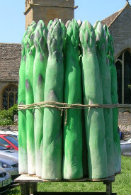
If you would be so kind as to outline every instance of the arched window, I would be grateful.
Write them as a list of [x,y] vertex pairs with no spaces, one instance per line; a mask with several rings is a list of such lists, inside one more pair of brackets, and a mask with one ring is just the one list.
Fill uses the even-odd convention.
[[127,49],[123,51],[119,56],[116,61],[117,74],[118,84],[118,89],[119,103],[131,104],[131,53],[130,49]]
[[121,61],[117,61],[116,63],[117,73],[117,81],[118,95],[118,102],[121,103],[122,103],[122,65]]
[[18,94],[18,89],[16,85],[10,85],[6,87],[3,92],[3,108],[6,109],[10,108],[11,107],[15,104],[17,104]]

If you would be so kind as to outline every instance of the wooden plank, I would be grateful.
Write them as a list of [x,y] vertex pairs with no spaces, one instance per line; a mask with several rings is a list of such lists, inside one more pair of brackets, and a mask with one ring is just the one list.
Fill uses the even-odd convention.
[[40,178],[35,175],[22,174],[24,175],[20,175],[17,179],[16,177],[15,182],[23,183],[28,182],[112,182],[116,179],[115,178],[114,176],[102,179],[93,179],[85,178],[74,180],[44,180]]
[[43,180],[35,175],[32,175],[25,174],[21,175],[13,181],[21,183],[30,182],[43,182]]

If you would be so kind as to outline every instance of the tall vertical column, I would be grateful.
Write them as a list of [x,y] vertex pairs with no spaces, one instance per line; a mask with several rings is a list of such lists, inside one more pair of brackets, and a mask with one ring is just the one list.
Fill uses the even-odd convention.
[[36,22],[40,21],[38,20],[43,20],[46,25],[51,19],[57,18],[61,19],[65,24],[67,22],[65,21],[72,20],[70,19],[74,18],[74,8],[75,10],[74,4],[74,0],[26,0],[25,5],[25,13],[24,13],[26,17],[26,29],[28,25],[30,25],[33,20]]

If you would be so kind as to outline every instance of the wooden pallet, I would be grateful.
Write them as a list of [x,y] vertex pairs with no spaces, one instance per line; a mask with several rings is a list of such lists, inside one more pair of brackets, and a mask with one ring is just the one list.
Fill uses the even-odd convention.
[[[35,175],[22,174],[24,175],[20,175],[17,179],[16,177],[15,182],[16,182],[20,184],[21,191],[21,195],[37,195],[46,194],[43,192],[37,192],[37,183],[44,182],[42,183],[49,182],[103,182],[106,186],[106,192],[86,192],[86,194],[101,194],[110,195],[114,194],[115,195],[115,193],[112,193],[112,182],[116,181],[114,176],[106,179],[97,180],[93,180],[93,181],[86,178],[85,179],[77,180],[60,180],[62,181],[58,180],[52,181],[44,180],[40,178]],[[65,194],[68,192],[63,192],[63,194]],[[79,194],[81,193],[77,193],[75,194]]]

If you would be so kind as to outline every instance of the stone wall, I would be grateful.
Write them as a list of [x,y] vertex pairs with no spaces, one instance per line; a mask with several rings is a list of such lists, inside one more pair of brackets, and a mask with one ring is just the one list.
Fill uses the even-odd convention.
[[64,23],[70,19],[74,18],[74,0],[47,0],[49,1],[41,0],[31,0],[33,1],[29,1],[26,7],[25,13],[26,17],[26,27],[31,24],[31,23],[33,19],[36,23],[37,22],[41,19],[47,24],[51,19],[57,18],[61,19]]
[[40,4],[44,6],[46,6],[53,7],[51,6],[55,7],[57,6],[64,7],[73,7],[74,5],[74,0],[33,0],[31,1],[35,4]]
[[0,43],[0,44],[0,110],[2,107],[2,97],[3,91],[7,86],[12,84],[14,85],[18,85],[18,75],[20,63],[21,55],[21,44],[2,43]]
[[131,6],[129,5],[127,5],[125,9],[121,12],[119,16],[117,16],[116,20],[113,22],[109,28],[114,40],[115,52],[115,57],[118,57],[121,51],[122,52],[124,49],[131,48]]
[[4,131],[2,132],[7,131],[18,131],[18,125],[9,125],[5,126],[0,126],[0,131]]
[[0,43],[0,81],[18,81],[18,75],[20,63],[21,55],[21,44],[2,43]]
[[55,8],[51,7],[47,8],[43,7],[34,7],[33,10],[33,20],[37,22],[38,21],[41,19],[46,23],[44,24],[48,24],[49,20],[51,20],[55,18],[59,18],[65,23],[67,23],[65,22],[73,18],[74,17],[73,12],[74,11],[70,8]]

